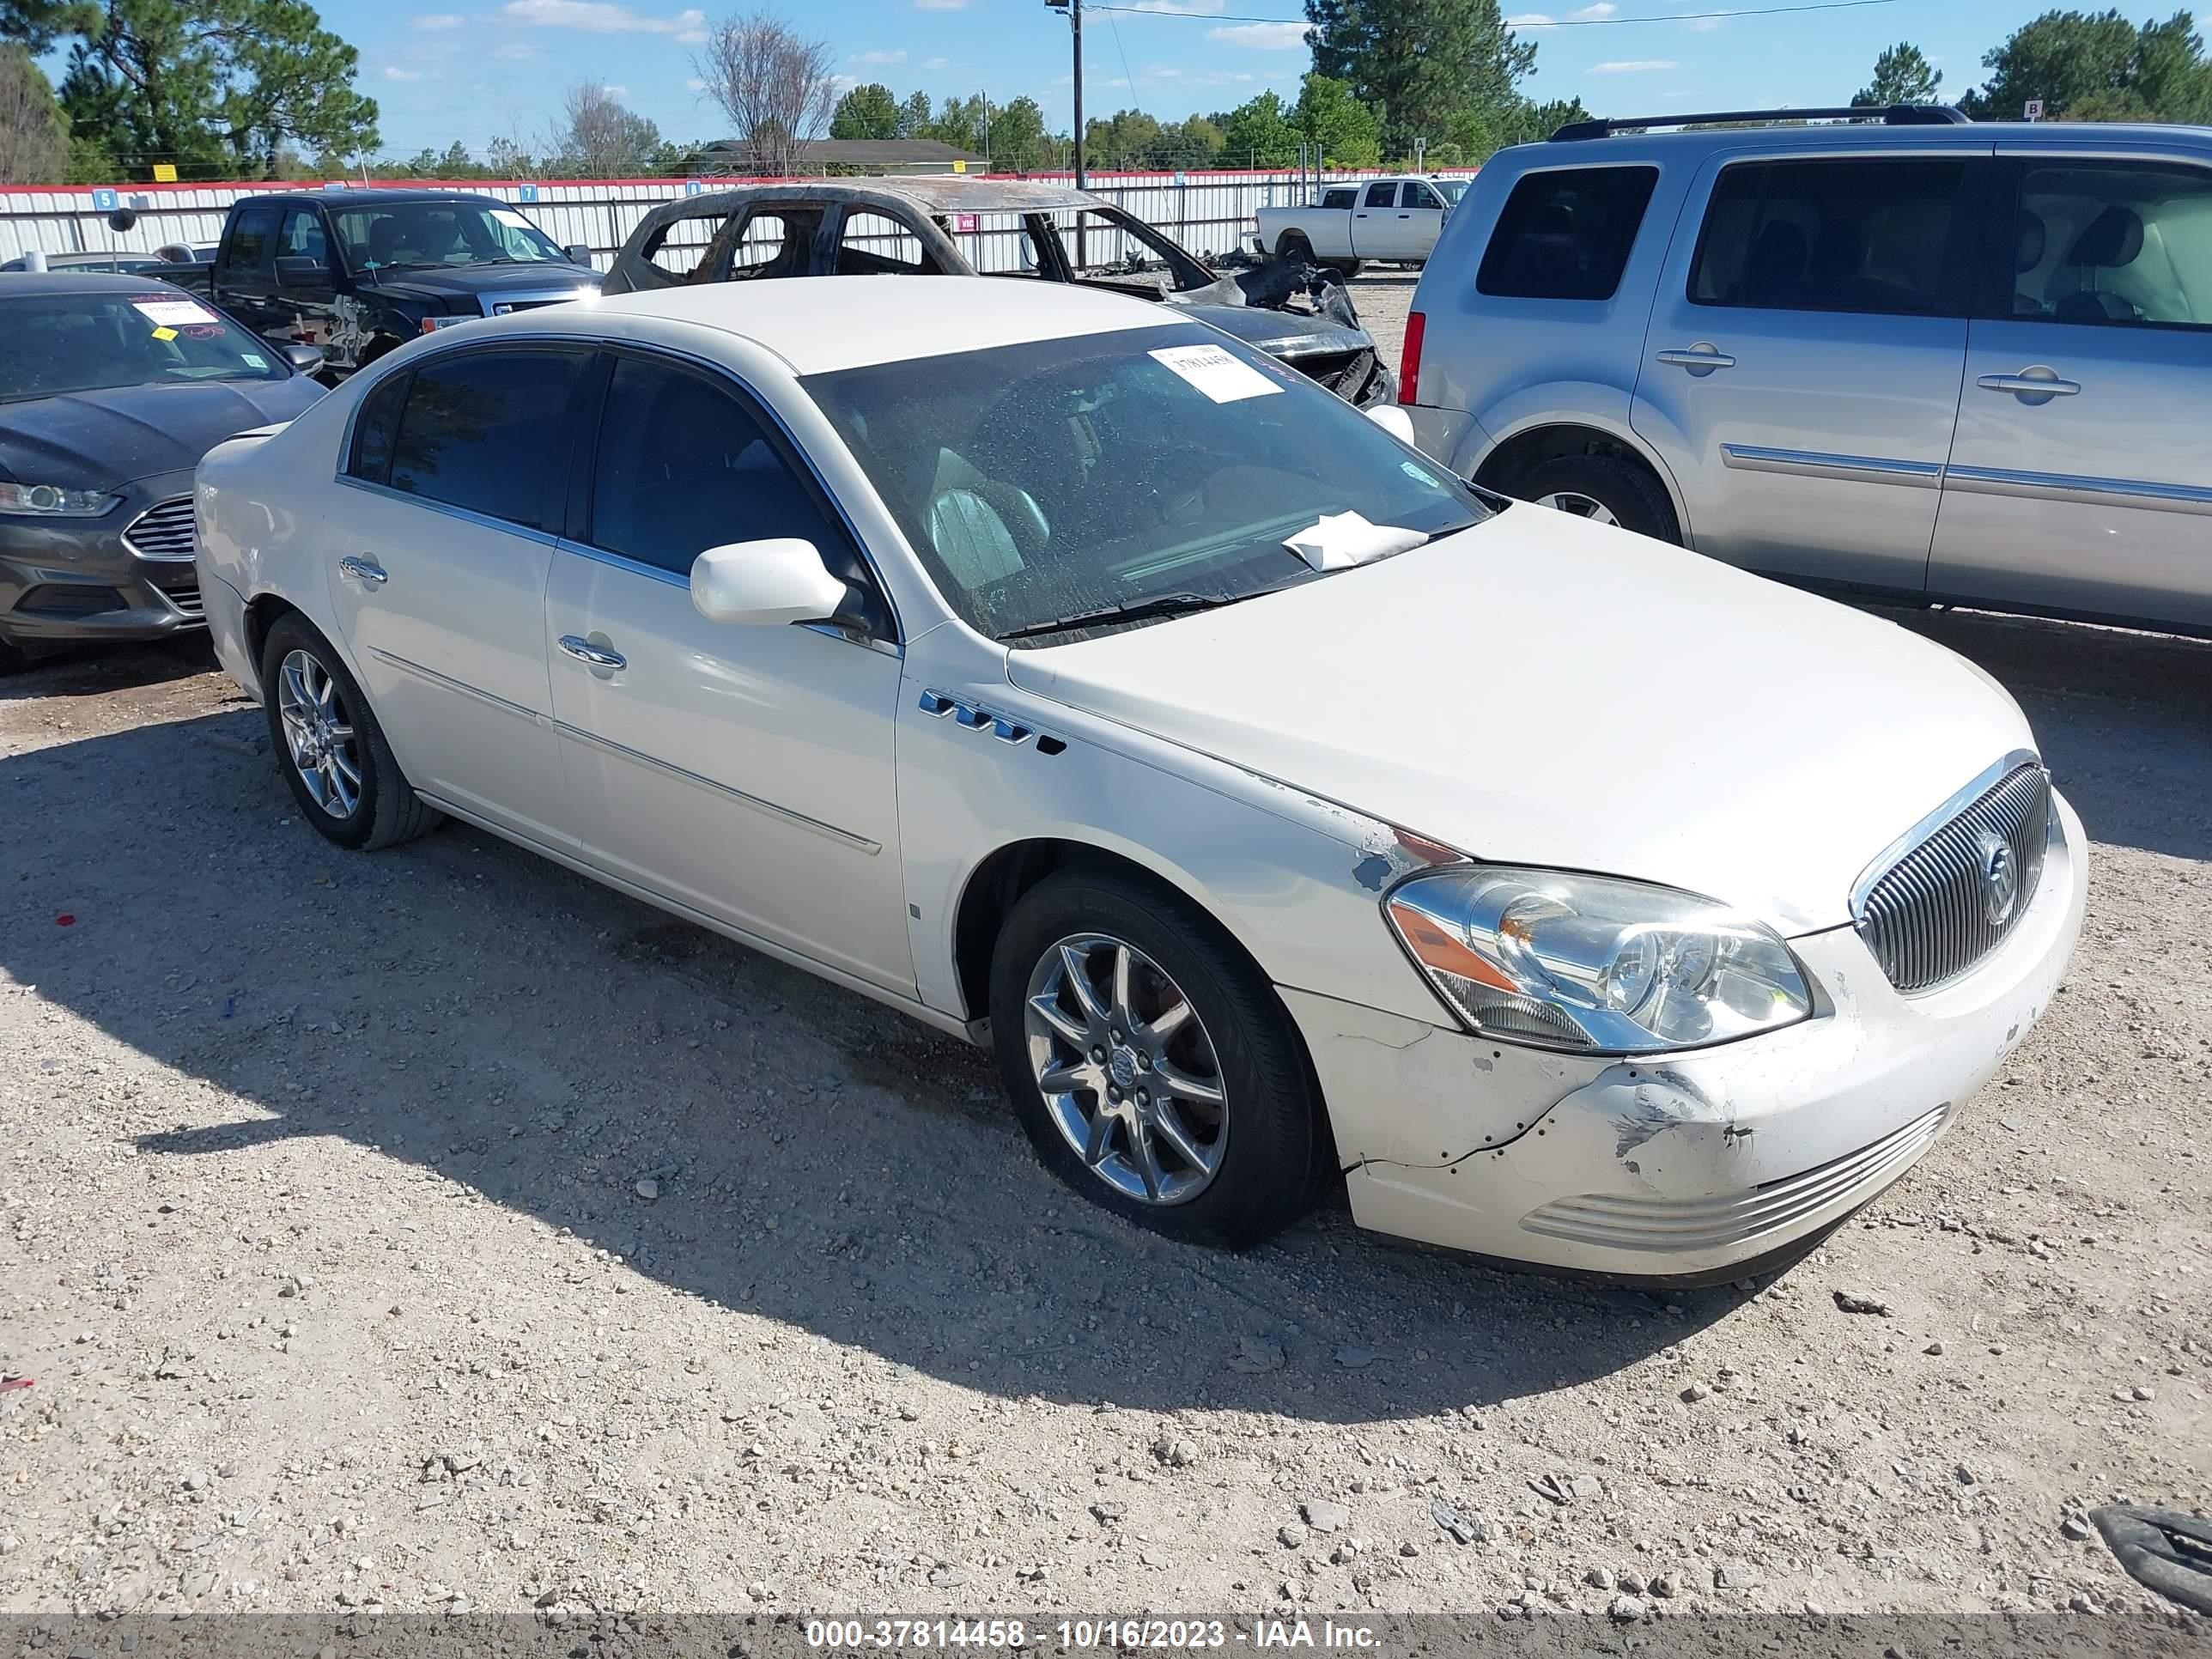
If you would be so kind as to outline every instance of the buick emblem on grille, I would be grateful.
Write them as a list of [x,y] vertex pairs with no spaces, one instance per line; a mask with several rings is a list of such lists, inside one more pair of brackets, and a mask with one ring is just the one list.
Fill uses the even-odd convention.
[[1978,838],[1979,871],[1984,915],[1991,927],[2002,927],[2010,920],[2019,898],[2020,876],[2017,861],[2008,844],[1996,834],[1984,830]]

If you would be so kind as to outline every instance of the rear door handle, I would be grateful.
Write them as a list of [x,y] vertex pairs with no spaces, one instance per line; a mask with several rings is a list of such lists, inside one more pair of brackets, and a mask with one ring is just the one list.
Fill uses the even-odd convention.
[[2076,395],[2081,389],[2080,383],[2061,378],[2048,366],[2033,366],[2017,374],[1992,374],[1978,377],[1977,385],[1981,389],[2013,394],[2025,401],[2042,403],[2056,396]]
[[1735,367],[1735,356],[1722,352],[1710,343],[1699,342],[1690,348],[1665,349],[1656,353],[1656,361],[1662,364],[1684,368],[1694,375],[1702,376],[1719,368]]
[[596,646],[579,636],[560,636],[557,641],[560,648],[568,654],[595,667],[618,670],[627,666],[627,659],[623,654],[611,649]]
[[359,556],[347,556],[338,560],[338,568],[343,575],[359,580],[371,587],[380,586],[389,580],[387,572],[372,559]]

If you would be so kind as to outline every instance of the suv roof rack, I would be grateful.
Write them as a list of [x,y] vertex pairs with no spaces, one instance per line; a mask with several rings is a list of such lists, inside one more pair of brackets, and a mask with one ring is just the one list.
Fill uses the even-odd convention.
[[1970,118],[1957,107],[1938,105],[1894,105],[1887,106],[1822,107],[1693,113],[1638,118],[1599,118],[1567,124],[1551,134],[1552,142],[1569,142],[1605,137],[1617,132],[1700,125],[1730,125],[1818,120],[1878,120],[1886,125],[1900,126],[1966,124]]

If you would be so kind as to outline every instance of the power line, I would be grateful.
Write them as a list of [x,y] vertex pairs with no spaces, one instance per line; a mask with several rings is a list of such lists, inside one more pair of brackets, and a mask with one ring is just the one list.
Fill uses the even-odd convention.
[[[1889,5],[1899,0],[1814,0],[1814,3],[1759,7],[1633,16],[1549,20],[1541,23],[1522,23],[1518,27],[1531,31],[1564,27],[1632,25],[1677,21],[1698,21],[1814,12]],[[1087,9],[1217,22],[1305,24],[1308,20],[1247,15],[1168,11],[1153,6],[1098,4],[1093,0]]]

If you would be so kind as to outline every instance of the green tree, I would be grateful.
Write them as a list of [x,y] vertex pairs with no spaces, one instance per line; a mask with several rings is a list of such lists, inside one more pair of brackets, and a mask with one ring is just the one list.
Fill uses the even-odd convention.
[[0,184],[63,183],[67,172],[70,149],[70,125],[49,81],[23,46],[11,42],[0,45]]
[[2180,11],[2163,23],[2134,24],[2116,9],[2100,13],[2050,11],[2025,25],[1982,60],[1992,73],[1986,85],[1960,100],[1967,113],[1978,119],[2019,119],[2028,100],[2043,100],[2046,118],[2108,118],[2201,123],[2212,118],[2212,76],[2191,14]]
[[1164,129],[1157,118],[1139,110],[1130,108],[1118,111],[1109,118],[1091,118],[1085,125],[1086,160],[1091,167],[1104,169],[1146,167],[1156,165]]
[[1025,95],[1018,97],[992,112],[990,131],[990,155],[994,166],[1024,170],[1048,165],[1053,157],[1042,110],[1035,100]]
[[925,136],[923,131],[932,122],[932,102],[927,92],[916,91],[909,95],[900,106],[898,137],[909,137]]
[[1455,164],[1441,160],[1442,146],[1432,146],[1429,153],[1438,165],[1459,165],[1483,161],[1500,149],[1540,141],[1564,125],[1589,118],[1589,112],[1577,98],[1536,103],[1517,97],[1507,103],[1480,110],[1470,108],[1455,111],[1446,125],[1446,142],[1463,160]]
[[1218,124],[1223,138],[1221,161],[1229,167],[1279,167],[1289,165],[1295,160],[1301,134],[1278,94],[1269,90],[1255,96],[1222,118]]
[[1932,67],[1916,45],[1904,41],[1882,52],[1876,59],[1872,82],[1851,100],[1854,107],[1885,107],[1899,105],[1918,105],[1936,102],[1942,75]]
[[867,83],[852,88],[843,94],[834,109],[830,125],[830,137],[840,140],[882,140],[896,138],[902,135],[902,111],[890,88],[879,83]]
[[1348,167],[1372,167],[1381,158],[1381,124],[1374,111],[1357,99],[1348,83],[1316,73],[1304,75],[1293,118],[1304,139],[1319,146],[1328,164]]
[[100,10],[95,0],[0,0],[0,40],[22,46],[33,56],[50,50],[58,40],[88,30],[97,24]]
[[1519,40],[1505,25],[1497,0],[1305,0],[1316,73],[1348,83],[1354,96],[1380,116],[1382,147],[1392,155],[1411,155],[1415,139],[1443,140],[1454,119],[1471,111],[1478,119],[1500,114],[1519,103],[1516,84],[1534,70],[1535,45]]

